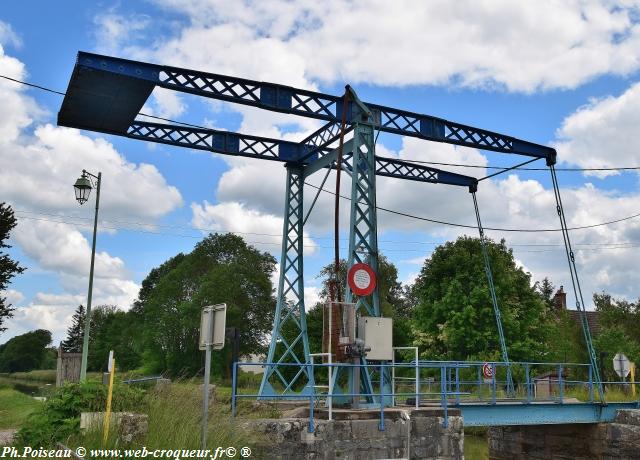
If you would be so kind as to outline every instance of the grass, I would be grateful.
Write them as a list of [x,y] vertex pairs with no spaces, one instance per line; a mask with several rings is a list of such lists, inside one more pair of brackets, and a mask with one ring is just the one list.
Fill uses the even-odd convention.
[[19,428],[30,413],[34,411],[41,403],[31,397],[10,388],[0,387],[0,429]]
[[[144,446],[148,449],[200,449],[202,401],[200,387],[192,383],[173,383],[160,390],[153,388],[148,391],[138,412],[148,414],[148,432],[145,438],[134,442],[130,447],[135,448]],[[215,448],[219,446],[233,446],[239,449],[244,446],[254,448],[257,438],[240,427],[241,420],[231,418],[227,395],[217,395],[215,401],[210,407],[207,442],[209,448]],[[101,447],[101,434],[99,429],[72,436],[67,443],[73,447],[82,446],[86,448],[94,448]],[[110,437],[106,447],[115,447],[117,442],[115,435]]]
[[488,442],[486,436],[481,436],[473,434],[469,435],[468,436],[465,431],[464,444],[464,454],[465,458],[473,460],[489,460],[489,449]]

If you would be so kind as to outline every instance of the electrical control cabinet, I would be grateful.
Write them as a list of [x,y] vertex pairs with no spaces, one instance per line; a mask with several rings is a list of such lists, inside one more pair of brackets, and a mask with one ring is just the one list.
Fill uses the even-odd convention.
[[365,347],[370,347],[370,349],[366,354],[366,360],[382,360],[391,361],[393,358],[393,324],[391,318],[375,317],[360,317],[358,320],[358,338],[364,341]]

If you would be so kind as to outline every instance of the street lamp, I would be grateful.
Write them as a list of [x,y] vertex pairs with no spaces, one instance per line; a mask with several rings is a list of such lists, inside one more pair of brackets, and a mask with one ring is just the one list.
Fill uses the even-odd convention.
[[81,382],[86,381],[87,362],[89,339],[93,281],[96,239],[101,179],[101,172],[96,176],[83,169],[82,174],[77,180],[74,185],[76,199],[80,205],[84,204],[88,199],[94,184],[96,189],[96,198],[93,237],[90,270],[87,305],[85,319],[80,377]]

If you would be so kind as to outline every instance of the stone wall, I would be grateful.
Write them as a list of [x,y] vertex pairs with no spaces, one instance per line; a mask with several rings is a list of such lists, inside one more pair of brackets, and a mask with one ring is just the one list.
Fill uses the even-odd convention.
[[621,460],[640,458],[640,410],[619,410],[613,423],[589,424],[554,425],[491,427],[488,432],[490,458],[496,460],[527,459],[563,459],[580,460],[584,459]]
[[459,413],[449,416],[447,429],[443,427],[443,419],[441,411],[417,411],[411,412],[395,411],[385,415],[385,426],[383,432],[379,428],[379,422],[377,418],[362,419],[314,420],[315,428],[313,433],[308,433],[309,423],[308,418],[264,419],[245,423],[246,427],[263,438],[261,450],[266,459],[321,459],[325,460],[342,459],[346,460],[397,459],[403,458],[451,460],[463,458],[463,423]]

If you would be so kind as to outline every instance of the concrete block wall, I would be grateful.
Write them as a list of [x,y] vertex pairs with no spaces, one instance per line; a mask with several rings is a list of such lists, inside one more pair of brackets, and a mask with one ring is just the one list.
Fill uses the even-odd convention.
[[442,415],[413,415],[397,413],[386,417],[384,431],[379,430],[379,419],[341,420],[315,420],[315,429],[313,433],[308,433],[309,419],[294,418],[286,419],[266,419],[247,422],[245,426],[262,438],[260,449],[265,458],[284,460],[289,459],[358,460],[387,459],[427,459],[450,460],[463,458],[463,444],[464,440],[462,418],[458,415],[448,417],[448,427],[444,429]]
[[594,459],[607,460],[623,460],[640,459],[640,410],[619,410],[615,419],[612,423],[497,427],[491,427],[488,431],[488,437],[490,458],[496,460],[508,460],[515,459],[532,460],[545,459],[590,460]]

